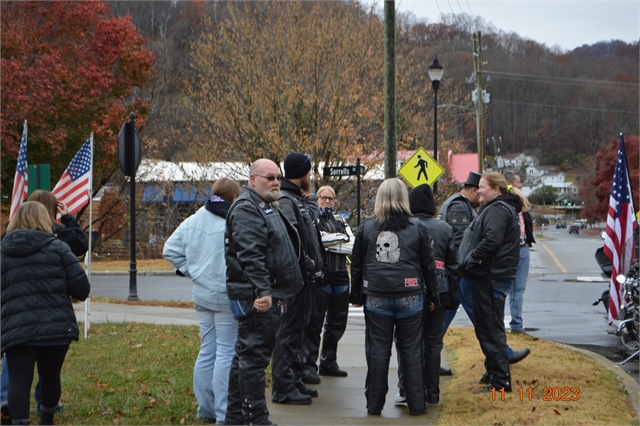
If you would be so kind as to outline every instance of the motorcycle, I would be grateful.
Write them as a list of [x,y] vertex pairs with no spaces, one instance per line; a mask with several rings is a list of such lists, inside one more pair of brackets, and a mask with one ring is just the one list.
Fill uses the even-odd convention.
[[[623,293],[622,304],[619,311],[617,319],[613,321],[612,325],[616,331],[607,331],[620,337],[623,345],[635,352],[626,359],[618,364],[622,365],[639,356],[640,352],[639,331],[640,331],[639,286],[639,265],[637,264],[629,269],[625,275],[620,274],[616,277],[616,281],[622,285]],[[599,247],[595,253],[595,258],[603,274],[610,278],[612,274],[612,266],[611,262],[604,253],[604,247]],[[602,296],[592,304],[595,306],[602,302],[607,313],[609,312],[609,302],[610,296],[609,289],[602,292]]]
[[616,328],[615,335],[620,337],[622,342],[626,347],[635,352],[625,360],[619,363],[620,366],[640,355],[640,345],[638,332],[640,331],[640,313],[639,306],[640,302],[639,273],[639,265],[637,264],[630,268],[625,275],[620,274],[616,278],[617,282],[623,286],[623,298],[618,317],[612,324]]

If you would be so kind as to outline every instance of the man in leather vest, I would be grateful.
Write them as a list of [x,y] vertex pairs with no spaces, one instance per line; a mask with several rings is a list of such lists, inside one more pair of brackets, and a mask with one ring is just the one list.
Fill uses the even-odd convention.
[[[464,184],[463,189],[458,193],[451,196],[443,203],[438,212],[437,218],[443,220],[452,227],[454,234],[455,250],[457,251],[460,245],[464,232],[477,215],[478,197],[479,182],[481,175],[475,172],[470,172]],[[455,282],[457,290],[457,300],[454,300],[451,307],[446,312],[444,334],[453,320],[461,303],[469,316],[473,319],[472,304],[471,299],[465,299],[460,284],[460,278],[456,273],[452,273],[451,277]],[[450,374],[450,370],[441,372],[444,374]]]
[[270,160],[260,159],[252,164],[248,183],[228,212],[225,234],[227,273],[227,291],[232,312],[238,320],[238,338],[235,348],[236,352],[231,367],[226,418],[225,424],[271,424],[265,398],[265,370],[269,364],[276,341],[276,333],[281,323],[288,301],[302,290],[303,280],[301,265],[301,249],[297,232],[278,210],[278,202],[281,177],[278,166]]
[[293,153],[287,156],[284,162],[285,178],[282,183],[279,201],[280,210],[298,232],[305,257],[304,266],[306,273],[303,272],[305,284],[302,290],[289,304],[287,313],[278,331],[277,339],[278,343],[274,351],[272,367],[273,376],[272,385],[272,401],[277,403],[292,404],[311,404],[311,397],[319,396],[317,390],[305,386],[302,379],[304,370],[303,338],[311,309],[311,286],[322,285],[323,251],[319,232],[315,226],[320,213],[316,198],[311,192],[311,160],[307,154]]

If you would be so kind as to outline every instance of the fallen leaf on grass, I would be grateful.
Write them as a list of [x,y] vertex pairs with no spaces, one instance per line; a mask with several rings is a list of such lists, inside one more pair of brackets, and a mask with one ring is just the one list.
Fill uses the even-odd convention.
[[183,425],[185,424],[185,419],[184,417],[180,420],[180,424]]
[[556,413],[554,414],[561,415],[561,413],[556,409],[554,409],[552,410]]
[[137,344],[133,346],[133,348],[138,349],[142,347],[144,345],[140,344]]
[[112,410],[109,408],[105,408],[101,413],[102,416],[109,416],[113,414]]
[[536,408],[536,406],[533,406],[532,411],[533,412],[535,412]]

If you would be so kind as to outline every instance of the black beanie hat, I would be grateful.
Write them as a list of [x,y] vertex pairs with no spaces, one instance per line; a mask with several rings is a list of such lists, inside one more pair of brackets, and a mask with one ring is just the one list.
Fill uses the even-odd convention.
[[294,179],[303,177],[307,175],[311,168],[311,163],[309,155],[300,153],[291,153],[285,158],[284,165],[285,178],[290,179]]
[[413,214],[421,213],[433,216],[435,213],[436,208],[434,196],[431,187],[427,184],[422,184],[412,190],[409,195],[410,209]]

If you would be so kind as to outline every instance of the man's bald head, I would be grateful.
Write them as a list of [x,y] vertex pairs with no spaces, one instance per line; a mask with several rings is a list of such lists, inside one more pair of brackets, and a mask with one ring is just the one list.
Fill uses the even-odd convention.
[[249,187],[255,191],[263,200],[272,203],[277,201],[279,197],[280,181],[282,178],[280,171],[276,163],[268,159],[258,159],[250,166],[250,174],[248,183]]

